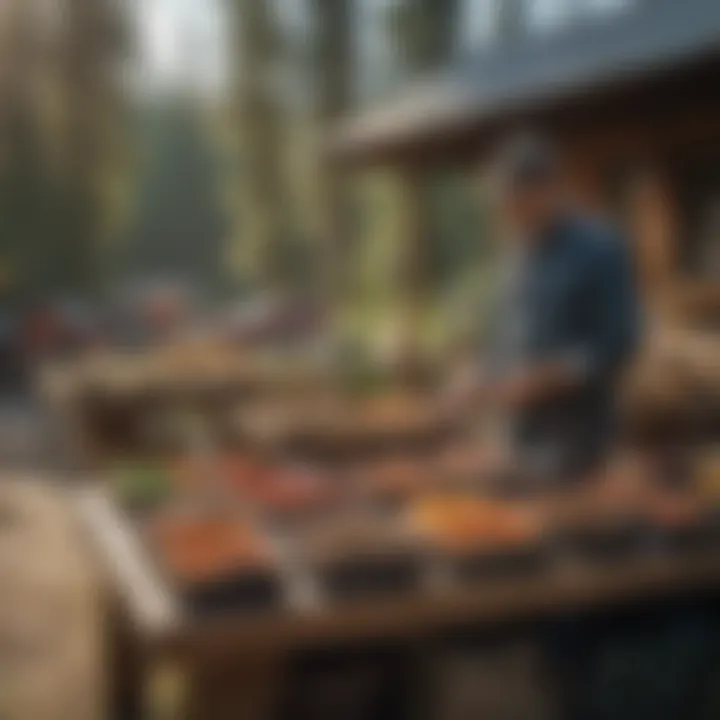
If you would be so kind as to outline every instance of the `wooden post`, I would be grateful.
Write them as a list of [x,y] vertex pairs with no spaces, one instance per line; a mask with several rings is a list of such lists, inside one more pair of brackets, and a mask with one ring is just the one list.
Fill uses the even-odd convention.
[[399,196],[398,252],[396,274],[400,297],[399,346],[399,360],[404,370],[412,376],[422,367],[424,330],[428,319],[429,285],[428,250],[427,234],[429,230],[430,211],[425,174],[420,168],[410,167],[403,171]]
[[634,236],[637,248],[637,259],[641,282],[647,301],[652,308],[665,309],[676,277],[677,255],[677,246],[679,230],[678,208],[673,186],[667,173],[659,168],[652,168],[639,177],[633,189],[631,212]]
[[187,690],[188,696],[183,716],[189,720],[267,720],[275,716],[281,697],[284,667],[283,656],[275,647],[263,649],[255,648],[252,653],[243,652],[242,648],[224,652],[207,649],[195,653],[194,660],[190,664],[187,680],[189,686]]

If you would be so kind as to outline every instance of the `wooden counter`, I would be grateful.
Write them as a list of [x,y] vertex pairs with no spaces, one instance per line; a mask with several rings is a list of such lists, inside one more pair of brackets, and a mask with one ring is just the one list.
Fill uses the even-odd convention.
[[[148,662],[179,662],[193,674],[193,692],[205,696],[219,681],[207,678],[227,677],[228,667],[234,668],[232,686],[246,699],[260,692],[259,667],[270,685],[274,684],[286,657],[293,651],[371,640],[413,639],[468,626],[492,626],[571,613],[584,613],[665,598],[688,596],[720,587],[720,547],[698,556],[658,555],[589,565],[570,561],[556,562],[532,577],[490,581],[472,586],[454,584],[441,578],[428,578],[427,587],[409,596],[342,604],[328,603],[311,580],[289,567],[283,577],[288,590],[284,606],[270,611],[247,611],[219,616],[191,617],[185,613],[154,569],[129,524],[102,490],[92,489],[77,492],[75,505],[112,590],[117,597],[134,635],[134,650]],[[273,694],[270,689],[261,695],[266,699]]]

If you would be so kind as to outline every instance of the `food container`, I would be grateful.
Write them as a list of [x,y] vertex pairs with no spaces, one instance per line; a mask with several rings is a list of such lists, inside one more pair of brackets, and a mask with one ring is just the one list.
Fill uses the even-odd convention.
[[346,518],[315,528],[300,538],[303,556],[308,566],[314,574],[323,593],[335,600],[348,600],[409,592],[417,588],[421,580],[423,561],[417,542],[396,523],[370,518]]
[[639,516],[629,515],[622,517],[581,516],[557,525],[551,533],[552,545],[563,553],[586,561],[615,561],[645,553],[650,549],[651,529],[646,519]]
[[652,488],[652,479],[642,458],[633,454],[616,459],[605,472],[554,493],[545,499],[543,511],[555,548],[578,559],[590,561],[617,561],[635,555],[641,555],[649,549],[650,526],[646,511],[647,500]]
[[261,608],[277,604],[281,597],[281,587],[270,544],[244,521],[226,515],[212,514],[190,514],[161,517],[146,528],[145,535],[151,553],[161,571],[184,604],[191,612],[202,614],[241,608]]
[[622,507],[615,510],[607,507],[582,505],[566,507],[559,511],[555,507],[548,515],[549,536],[552,546],[563,554],[586,561],[615,561],[642,554],[648,550],[651,527],[645,514],[639,509]]
[[514,504],[488,500],[468,495],[444,495],[423,498],[410,507],[407,517],[409,526],[424,539],[440,561],[450,568],[459,579],[471,581],[490,576],[523,574],[537,571],[543,566],[546,555],[539,516],[529,508]]
[[686,492],[674,492],[666,490],[657,490],[649,500],[647,509],[649,520],[652,526],[654,547],[665,552],[701,554],[715,550],[720,544],[720,518],[711,506],[704,505],[697,496]]

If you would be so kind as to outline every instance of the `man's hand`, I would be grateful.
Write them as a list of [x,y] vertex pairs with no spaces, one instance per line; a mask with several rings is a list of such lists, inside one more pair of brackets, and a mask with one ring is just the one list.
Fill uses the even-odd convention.
[[454,417],[470,410],[482,394],[485,385],[481,373],[475,365],[469,365],[461,368],[454,374],[448,386],[443,393],[441,401],[444,412],[449,416]]
[[499,405],[507,409],[514,410],[522,409],[534,403],[536,398],[540,396],[542,389],[541,384],[541,380],[538,375],[529,371],[519,373],[500,382],[494,392],[494,396]]
[[569,366],[560,363],[556,364],[549,363],[545,365],[532,366],[500,382],[496,390],[495,395],[499,403],[511,410],[520,410],[528,407],[563,393],[577,384],[578,377]]

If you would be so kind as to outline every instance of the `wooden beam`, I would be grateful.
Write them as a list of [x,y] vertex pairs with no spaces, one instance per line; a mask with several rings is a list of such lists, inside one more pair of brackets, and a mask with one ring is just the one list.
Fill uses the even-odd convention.
[[660,164],[646,170],[636,181],[632,189],[631,210],[633,230],[637,251],[637,259],[641,282],[648,302],[652,305],[661,305],[666,299],[666,293],[676,278],[677,266],[677,246],[679,235],[679,224],[677,199],[671,177]]

